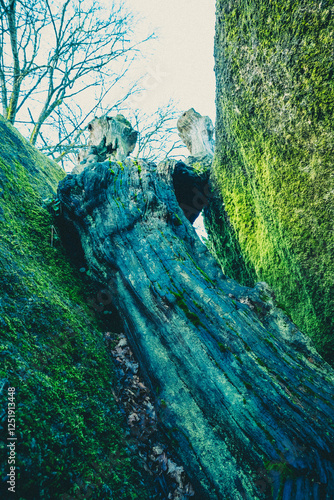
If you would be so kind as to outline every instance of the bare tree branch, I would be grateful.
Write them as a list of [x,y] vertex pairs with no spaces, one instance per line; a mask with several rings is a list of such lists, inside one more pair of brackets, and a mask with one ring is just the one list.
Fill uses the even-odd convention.
[[[109,83],[102,85],[104,98],[107,94],[106,89],[110,89],[119,81],[117,70],[113,70],[113,65],[123,61],[127,68],[138,53],[140,44],[150,39],[152,35],[137,43],[131,43],[133,18],[124,8],[122,4],[118,6],[112,1],[110,7],[103,9],[99,3],[88,0],[66,1],[61,5],[50,0],[33,0],[29,2],[21,0],[0,0],[1,11],[0,16],[0,84],[3,115],[14,124],[18,114],[28,116],[28,107],[32,107],[31,101],[34,101],[34,113],[36,120],[30,124],[30,143],[38,145],[42,128],[46,126],[48,118],[54,116],[61,125],[65,140],[60,135],[56,146],[59,157],[60,145],[65,143],[68,135],[72,135],[70,143],[74,145],[77,141],[77,131],[81,126],[77,126],[66,118],[60,120],[57,112],[60,108],[71,114],[69,110],[75,107],[74,98],[88,89],[97,89],[101,84],[101,76]],[[84,116],[89,117],[92,110],[101,105],[101,100],[97,99],[91,106],[91,110]],[[70,107],[64,105],[71,102]]]
[[[104,99],[111,89],[117,83],[117,79],[106,88],[101,86],[100,96],[96,100],[93,107],[87,113],[83,114],[81,109],[78,106],[71,117],[72,110],[65,102],[64,105],[67,106],[67,113],[59,113],[58,120],[58,128],[62,130],[62,138],[56,145],[42,147],[41,151],[50,156],[56,161],[61,161],[66,155],[71,155],[71,160],[74,166],[77,161],[77,154],[78,150],[87,147],[85,137],[82,139],[86,131],[89,119],[92,119],[95,113],[99,111],[101,115],[106,115],[110,113],[114,110],[120,110],[126,100],[140,90],[135,82],[127,92],[111,106],[104,108],[100,106]],[[117,77],[120,79],[124,76],[126,70]],[[68,131],[68,122],[70,122],[70,131]],[[67,145],[65,141],[70,141]],[[85,122],[87,125],[83,126]]]
[[[6,82],[4,68],[4,58],[3,54],[4,38],[4,25],[3,23],[4,9],[1,13],[0,21],[1,25],[0,42],[0,75],[1,97],[3,113],[3,116],[7,115],[6,114],[8,105],[7,92]],[[3,0],[0,0],[1,7],[3,8]]]
[[167,105],[159,108],[154,115],[150,116],[139,110],[135,110],[129,118],[139,132],[139,136],[137,141],[136,156],[157,163],[163,160],[172,152],[185,147],[179,138],[176,127],[176,121],[181,113],[177,108],[173,101],[169,101]]
[[17,103],[19,98],[20,89],[22,81],[21,74],[19,57],[18,48],[17,36],[16,17],[16,0],[9,0],[8,5],[6,10],[8,26],[9,30],[10,38],[11,49],[13,61],[13,88],[10,99],[9,104],[7,111],[7,119],[13,124],[15,120]]

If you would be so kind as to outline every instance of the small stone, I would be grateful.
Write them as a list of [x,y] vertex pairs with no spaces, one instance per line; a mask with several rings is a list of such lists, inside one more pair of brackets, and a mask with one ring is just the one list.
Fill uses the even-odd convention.
[[152,450],[154,455],[157,456],[162,454],[163,452],[164,451],[162,446],[161,445],[157,445],[152,448]]

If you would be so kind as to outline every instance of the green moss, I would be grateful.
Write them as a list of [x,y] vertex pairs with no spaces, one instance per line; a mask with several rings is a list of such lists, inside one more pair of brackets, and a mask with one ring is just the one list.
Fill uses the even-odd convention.
[[200,310],[200,312],[204,314],[205,312],[205,311],[202,305],[198,303],[198,302],[194,300],[193,302],[196,307]]
[[334,21],[330,6],[313,1],[268,2],[263,0],[254,0],[246,3],[239,0],[231,7],[228,3],[218,0],[217,5],[218,19],[216,39],[217,109],[217,140],[214,167],[216,184],[224,203],[213,207],[214,214],[208,217],[211,244],[222,263],[225,273],[247,285],[259,280],[267,281],[274,290],[277,298],[300,329],[311,335],[319,351],[329,362],[334,358],[334,337],[333,333],[334,307],[333,301],[334,241],[332,236],[334,144],[334,91],[332,45]]
[[277,352],[277,350],[273,342],[268,339],[265,339],[264,342],[268,344],[271,348],[273,350],[276,352]]
[[237,361],[241,364],[243,364],[242,360],[241,360],[240,356],[239,356],[235,354],[233,354],[233,355]]
[[216,196],[210,200],[210,204],[204,211],[204,223],[208,234],[208,238],[206,244],[210,251],[220,263],[223,271],[226,276],[233,278],[246,286],[253,286],[257,280],[256,272],[251,262],[245,260],[243,253],[234,228],[230,221],[229,217],[224,209],[223,201]]
[[225,321],[224,319],[225,323],[229,329],[235,333],[237,333],[235,334],[239,337],[240,335],[238,331],[233,327],[229,321],[225,319]]
[[177,306],[180,307],[185,314],[188,320],[192,322],[196,327],[201,326],[205,328],[204,324],[200,321],[200,319],[197,314],[193,313],[195,312],[190,311],[185,301],[183,292],[175,292],[171,291],[171,293],[175,296],[177,300],[176,301]]
[[139,177],[142,169],[142,168],[140,164],[137,159],[134,159],[133,162],[133,164],[137,169],[139,175]]
[[176,214],[174,214],[174,224],[177,226],[179,226],[183,224],[181,218]]
[[244,347],[246,351],[246,352],[250,352],[251,350],[251,349],[246,342],[242,340]]
[[223,344],[224,343],[218,342],[218,345],[221,352],[227,352],[229,351],[228,347]]
[[187,251],[186,253],[198,271],[201,273],[205,280],[206,281],[211,284],[214,285],[213,279],[212,281],[207,274],[197,265],[195,261],[192,257]]
[[12,126],[0,116],[0,135],[2,139],[0,148],[2,161],[10,167],[14,167],[16,163],[20,163],[25,169],[32,188],[40,193],[44,197],[49,196],[55,189],[58,183],[66,174],[58,164],[50,160],[45,156],[40,154],[38,150],[25,140],[23,138],[16,129]]
[[[33,185],[28,170],[12,159],[11,163],[0,159],[0,176],[3,186],[0,197],[0,299],[0,353],[1,359],[0,378],[5,384],[16,388],[17,483],[19,498],[105,498],[112,495],[121,499],[150,498],[134,458],[128,451],[123,428],[124,422],[112,395],[112,387],[115,382],[114,372],[103,341],[103,333],[85,302],[84,282],[72,268],[59,243],[50,244],[51,230],[54,222],[43,204],[36,186],[50,194],[50,176],[43,187],[43,173],[36,171]],[[1,466],[2,478],[8,471],[4,460]]]
[[208,166],[206,163],[206,161],[198,161],[191,163],[191,166],[195,171],[198,175],[202,175],[203,173],[207,172],[208,168]]
[[267,295],[263,293],[259,295],[261,296],[260,297],[263,302],[268,302],[270,299],[271,298]]
[[261,358],[256,357],[256,360],[259,365],[265,368],[266,368],[266,366],[265,362],[260,359]]
[[[299,477],[300,472],[296,469],[289,465],[282,455],[282,460],[272,461],[264,460],[264,464],[265,468],[268,473],[269,477],[275,477],[279,476],[279,482],[280,486],[278,491],[277,498],[282,498],[284,485],[287,479],[295,479]],[[274,442],[271,438],[272,444],[274,444]],[[271,473],[275,473],[274,475]]]

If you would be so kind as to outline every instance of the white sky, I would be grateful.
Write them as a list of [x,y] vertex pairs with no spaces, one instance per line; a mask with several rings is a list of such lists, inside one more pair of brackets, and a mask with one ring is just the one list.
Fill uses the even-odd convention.
[[148,113],[153,113],[156,108],[168,102],[171,97],[182,111],[193,107],[203,115],[209,115],[214,123],[215,117],[215,87],[213,50],[214,38],[215,8],[215,0],[124,0],[131,12],[136,13],[142,18],[142,28],[148,27],[156,33],[159,38],[142,49],[146,57],[146,63],[141,64],[141,70],[146,69],[149,75],[144,82],[147,90],[134,104],[142,108]]

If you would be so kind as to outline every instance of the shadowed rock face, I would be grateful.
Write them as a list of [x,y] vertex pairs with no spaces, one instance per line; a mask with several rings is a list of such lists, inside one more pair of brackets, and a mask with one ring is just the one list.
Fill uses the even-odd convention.
[[179,163],[167,160],[156,167],[127,159],[122,164],[109,161],[91,163],[78,175],[69,175],[60,183],[58,192],[63,208],[63,217],[80,239],[88,267],[96,279],[108,289],[123,320],[126,333],[148,383],[155,392],[161,425],[177,445],[177,451],[190,472],[199,499],[253,499],[279,498],[302,500],[309,498],[331,500],[334,495],[333,443],[334,439],[333,371],[316,352],[309,341],[274,304],[271,293],[265,283],[258,283],[255,288],[247,288],[224,276],[219,266],[199,239],[179,204],[174,189]]
[[178,202],[188,220],[193,223],[204,208],[209,205],[209,200],[213,197],[210,185],[210,174],[213,157],[214,147],[213,134],[214,128],[211,119],[207,116],[202,116],[192,108],[182,114],[177,123],[180,138],[183,140],[192,155],[183,162],[177,162],[174,168],[172,177],[175,194]]
[[176,198],[187,219],[193,224],[196,219],[201,212],[203,208],[207,206],[208,202],[211,197],[211,192],[209,182],[209,172],[197,173],[190,165],[183,162],[177,162],[173,168],[173,174],[172,176],[173,186]]

